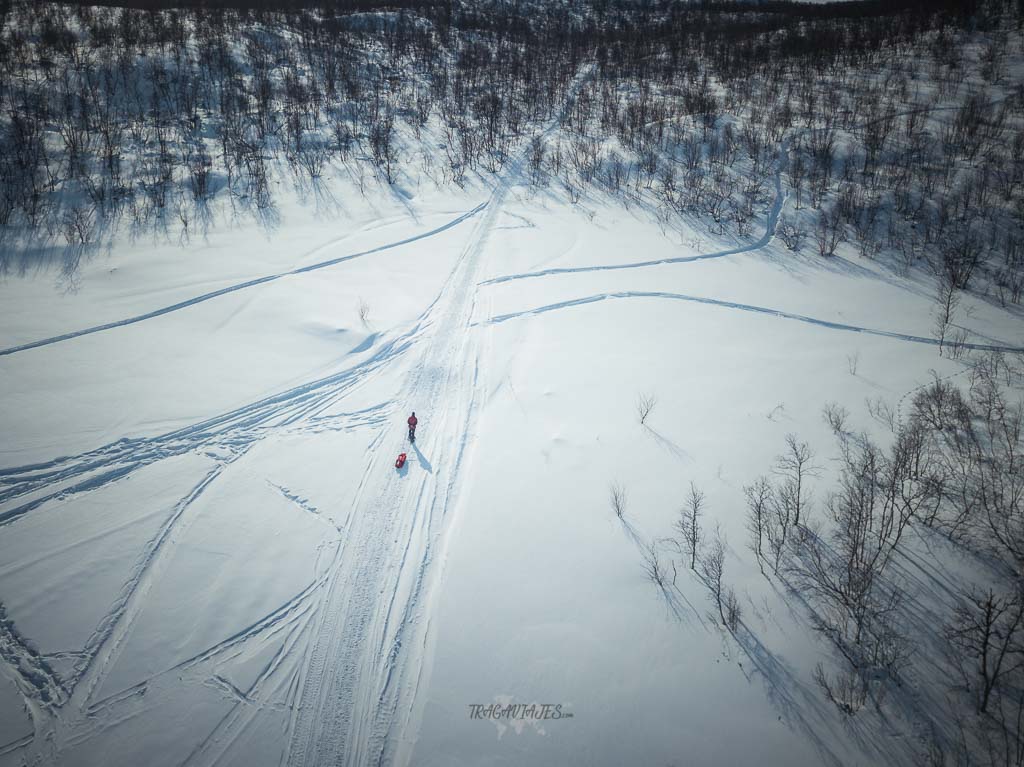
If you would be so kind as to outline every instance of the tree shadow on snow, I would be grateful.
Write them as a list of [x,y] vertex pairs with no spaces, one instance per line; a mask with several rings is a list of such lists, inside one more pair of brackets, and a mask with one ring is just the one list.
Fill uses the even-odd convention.
[[829,703],[823,702],[817,689],[811,689],[797,678],[793,671],[769,650],[742,621],[733,635],[737,643],[752,665],[752,671],[761,675],[768,697],[786,724],[806,736],[813,744],[826,763],[834,765],[843,765],[842,761],[829,745],[831,738],[823,737],[823,733],[830,729],[830,723],[820,714],[820,707]]
[[[675,572],[670,583],[667,579],[657,584],[660,592],[671,615],[678,621],[687,626],[695,625],[693,620],[689,617],[691,613],[702,627],[707,631],[707,625],[698,610],[676,584],[676,579],[680,573]],[[627,519],[623,517],[618,517],[623,530],[642,556],[647,548],[643,538],[635,526]]]
[[688,461],[692,460],[692,456],[684,449],[676,443],[656,430],[649,426],[644,425],[645,430],[649,433],[662,448],[666,450],[678,459]]
[[[942,629],[950,612],[959,601],[953,571],[939,565],[940,558],[930,556],[932,547],[946,544],[940,536],[926,529],[912,530],[926,551],[923,555],[916,547],[907,547],[890,560],[887,571],[879,581],[879,599],[884,603],[893,592],[902,595],[897,626],[900,634],[913,642],[913,662],[893,676],[879,670],[872,680],[881,683],[868,703],[855,714],[841,714],[815,685],[802,682],[744,625],[734,634],[737,642],[764,678],[767,693],[787,723],[804,731],[823,754],[827,752],[826,742],[836,742],[827,732],[842,732],[861,752],[879,763],[905,760],[909,763],[919,758],[921,744],[911,739],[888,737],[909,730],[930,734],[948,748],[954,746],[948,734],[956,733],[955,715],[949,704],[949,685],[937,680],[946,680],[953,671],[949,664]],[[769,583],[799,624],[809,620],[812,627],[826,627],[829,621],[816,601],[808,598],[799,578],[793,583],[784,574]],[[831,544],[804,527],[801,532],[836,566],[842,565]],[[826,665],[826,672],[852,673],[848,664],[829,642],[825,644],[836,663]]]

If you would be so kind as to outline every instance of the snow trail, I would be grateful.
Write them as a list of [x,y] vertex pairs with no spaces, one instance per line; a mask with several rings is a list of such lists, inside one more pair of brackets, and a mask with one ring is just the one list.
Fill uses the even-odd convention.
[[[485,202],[437,228],[394,242],[389,243],[370,249],[286,271],[257,278],[216,290],[164,307],[131,317],[0,350],[0,356],[5,356],[58,343],[76,338],[138,323],[184,309],[222,296],[281,279],[334,266],[338,264],[392,249],[438,235],[475,216],[488,204]],[[332,242],[315,249],[314,253],[332,246]]]
[[[493,324],[606,300],[634,298],[655,298],[690,302],[773,316],[835,330],[860,333],[896,339],[901,341],[938,346],[943,344],[938,339],[836,322],[771,308],[692,295],[654,291],[622,291],[601,293],[496,316],[475,324]],[[985,351],[1024,352],[1024,346],[964,342],[961,346],[968,349]]]
[[[747,245],[706,254],[672,257],[636,262],[602,265],[553,268],[532,272],[501,276],[482,281],[480,285],[485,286],[513,281],[556,275],[625,270],[672,264],[676,264],[718,259],[731,256],[754,252],[767,246],[774,238],[782,209],[787,198],[782,185],[781,163],[776,163],[775,184],[775,196],[767,216],[764,234],[756,241]],[[784,142],[779,151],[780,158],[788,145]]]
[[[431,587],[436,574],[430,570],[443,526],[454,505],[460,468],[467,455],[477,401],[478,355],[476,334],[470,333],[480,262],[508,191],[521,180],[526,149],[506,166],[444,289],[426,313],[418,345],[422,350],[398,399],[421,414],[420,439],[409,451],[409,471],[395,472],[391,466],[394,455],[404,449],[404,429],[393,441],[393,450],[377,451],[367,472],[375,479],[365,485],[350,535],[361,542],[348,558],[341,560],[329,586],[318,629],[306,662],[299,702],[293,721],[288,760],[290,766],[388,764],[400,753],[406,727],[415,721],[415,693],[422,665]],[[570,89],[569,102],[587,72],[584,68]]]

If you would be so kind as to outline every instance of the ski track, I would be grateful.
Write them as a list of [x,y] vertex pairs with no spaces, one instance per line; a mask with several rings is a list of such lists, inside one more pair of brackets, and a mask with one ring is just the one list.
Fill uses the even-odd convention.
[[[164,307],[131,317],[0,350],[0,356],[6,356],[29,350],[54,344],[88,335],[138,323],[174,312],[229,294],[284,278],[330,267],[338,264],[412,243],[440,234],[475,216],[483,210],[487,203],[482,203],[471,210],[436,228],[401,240],[356,253],[327,260],[286,271],[253,279],[213,291]],[[316,249],[312,253],[318,252],[334,245],[338,241],[333,241]]]
[[[152,463],[190,452],[212,458],[214,466],[180,502],[156,537],[145,546],[122,589],[88,641],[73,677],[65,686],[61,682],[6,622],[0,634],[0,657],[4,673],[15,680],[30,712],[34,735],[3,748],[19,752],[27,764],[54,764],[69,748],[152,707],[163,694],[174,694],[183,682],[198,683],[209,677],[208,667],[228,652],[247,653],[249,644],[256,648],[282,629],[294,632],[289,657],[304,640],[317,598],[328,582],[326,574],[247,628],[177,666],[99,701],[93,698],[120,654],[153,584],[159,580],[175,546],[193,519],[193,504],[229,465],[243,456],[254,443],[270,433],[319,432],[330,430],[370,429],[379,435],[394,406],[389,401],[353,412],[324,414],[326,409],[355,391],[379,370],[399,360],[416,343],[423,317],[405,330],[381,341],[373,355],[349,368],[189,426],[152,437],[124,438],[76,456],[64,456],[38,464],[0,469],[0,528],[47,504],[103,488]],[[190,757],[190,763],[209,764],[209,748],[201,748]],[[231,721],[249,722],[249,718],[234,716],[214,732],[234,732]],[[275,683],[270,695],[289,694]],[[339,541],[334,556],[339,557],[344,545]],[[284,664],[280,657],[268,674]],[[282,674],[291,685],[293,677]]]
[[[765,234],[755,242],[747,245],[706,254],[663,258],[645,261],[616,264],[553,268],[532,272],[495,277],[481,282],[481,287],[513,281],[549,276],[635,269],[661,265],[678,264],[717,259],[757,251],[767,246],[774,238],[779,218],[787,196],[782,188],[781,168],[777,167],[775,177],[776,194],[766,220]],[[780,150],[780,156],[787,150],[788,142],[784,142],[783,146]]]
[[677,264],[717,259],[755,252],[762,249],[771,243],[775,236],[779,219],[788,196],[783,188],[782,177],[782,158],[788,154],[790,144],[795,134],[784,138],[780,143],[776,159],[774,177],[775,197],[769,210],[765,222],[765,232],[756,242],[711,253],[615,264],[552,268],[531,272],[496,277],[480,282],[481,287],[508,282],[548,276],[637,269],[655,266]]
[[[465,455],[475,409],[478,368],[475,334],[468,333],[475,305],[475,275],[506,194],[520,179],[524,153],[507,164],[488,203],[486,214],[477,224],[444,289],[428,311],[423,348],[400,398],[413,410],[419,402],[442,408],[423,420],[420,442],[409,449],[411,466],[427,467],[425,472],[395,472],[390,466],[391,456],[402,447],[398,437],[393,451],[375,451],[367,475],[375,479],[359,488],[370,504],[353,522],[360,545],[357,556],[342,561],[328,591],[318,631],[307,658],[297,715],[293,716],[287,763],[291,767],[319,765],[377,765],[390,763],[411,719],[426,633],[433,548],[455,496],[459,468]],[[584,75],[582,71],[570,91],[569,100]]]
[[[318,430],[349,427],[354,423],[381,423],[381,413],[371,410],[319,419],[320,413],[356,388],[375,372],[396,359],[415,342],[418,323],[409,330],[382,344],[375,354],[355,366],[192,425],[154,437],[125,438],[74,457],[62,457],[40,464],[0,469],[0,527],[54,499],[100,488],[156,461],[205,448],[219,448],[232,452],[257,440],[267,431],[290,427],[304,420],[312,421]],[[15,501],[25,496],[31,497],[16,505]]]
[[[174,547],[192,521],[194,503],[231,463],[243,457],[250,446],[271,430],[288,431],[301,428],[300,419],[312,424],[311,431],[368,426],[377,430],[388,409],[384,404],[352,413],[321,416],[321,411],[362,382],[367,375],[398,358],[411,345],[415,326],[360,365],[195,425],[153,438],[121,440],[83,455],[2,471],[5,501],[56,485],[61,488],[3,512],[0,524],[9,524],[52,498],[99,489],[147,464],[190,451],[216,458],[213,467],[178,504],[160,531],[141,553],[123,589],[87,643],[83,656],[86,660],[70,684],[70,693],[25,642],[19,641],[12,625],[5,621],[0,636],[0,655],[6,672],[16,679],[32,718],[35,736],[10,746],[11,750],[20,750],[28,764],[55,763],[66,749],[153,706],[154,688],[177,690],[183,681],[196,682],[209,677],[208,667],[228,652],[245,653],[247,645],[259,646],[278,632],[307,621],[315,598],[328,582],[326,573],[253,624],[201,653],[126,690],[96,701],[93,697],[120,654],[153,584],[159,580]],[[90,478],[77,484],[66,484],[85,474]],[[340,527],[335,556],[342,550]],[[215,763],[211,761],[191,759],[190,763]],[[197,758],[207,754],[202,750],[192,755]],[[268,674],[282,664],[279,658]]]
[[[551,304],[521,311],[499,315],[475,324],[493,324],[606,300],[637,298],[652,298],[691,302],[772,316],[805,323],[833,330],[854,332],[895,339],[902,341],[937,346],[942,345],[938,339],[835,322],[772,308],[685,294],[655,291],[621,291],[601,293]],[[1024,352],[1024,347],[1005,344],[963,343],[964,348],[983,351]]]

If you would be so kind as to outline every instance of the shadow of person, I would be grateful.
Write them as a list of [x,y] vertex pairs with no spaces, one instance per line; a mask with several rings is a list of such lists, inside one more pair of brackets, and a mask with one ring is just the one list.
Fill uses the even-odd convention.
[[428,473],[432,474],[432,466],[428,459],[424,455],[416,443],[412,443],[412,448],[416,455],[418,462],[426,471]]

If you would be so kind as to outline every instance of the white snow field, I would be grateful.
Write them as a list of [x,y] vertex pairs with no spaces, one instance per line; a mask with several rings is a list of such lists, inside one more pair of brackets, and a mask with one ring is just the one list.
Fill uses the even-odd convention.
[[[0,654],[0,765],[509,765],[914,764],[922,749],[912,702],[925,700],[932,680],[914,677],[902,713],[843,718],[813,682],[814,667],[835,660],[832,648],[812,630],[803,607],[762,576],[745,546],[743,485],[769,468],[790,432],[813,444],[828,477],[834,438],[819,414],[828,399],[846,404],[859,428],[872,426],[864,400],[881,398],[898,410],[915,388],[968,367],[939,355],[932,337],[934,284],[849,255],[829,260],[789,253],[772,238],[779,212],[788,202],[780,184],[749,242],[718,241],[698,227],[668,226],[647,209],[586,197],[573,206],[558,192],[531,188],[517,160],[485,185],[441,192],[428,183],[363,196],[347,191],[331,203],[295,194],[266,226],[220,220],[188,239],[141,236],[88,259],[70,286],[43,268],[0,283]],[[726,571],[744,606],[744,629],[732,637],[716,625],[703,583],[681,568],[672,591],[657,588],[643,573],[644,548],[669,536],[691,480],[706,492],[708,515],[728,540]],[[1024,346],[1021,315],[964,297],[965,325],[978,349]],[[559,717],[492,721],[479,712],[492,703],[550,704]],[[935,589],[939,558],[909,556],[909,588]],[[637,423],[635,399],[648,392],[658,399],[645,425]],[[613,481],[627,491],[622,521],[608,506]],[[415,409],[421,423],[415,447],[406,442],[405,419]]]

